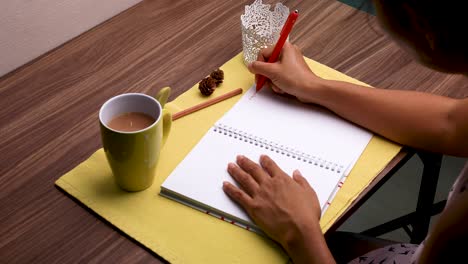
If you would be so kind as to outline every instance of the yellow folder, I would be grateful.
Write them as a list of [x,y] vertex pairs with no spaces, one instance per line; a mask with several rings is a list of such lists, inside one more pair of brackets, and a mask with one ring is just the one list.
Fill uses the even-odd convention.
[[[56,181],[56,185],[71,195],[119,229],[171,263],[288,263],[288,257],[278,244],[266,238],[223,221],[158,195],[161,184],[174,168],[189,152],[214,123],[241,98],[237,96],[174,121],[171,133],[162,151],[154,184],[145,191],[130,193],[120,190],[113,181],[111,172],[102,149],[97,150],[92,156]],[[336,219],[399,151],[401,147],[378,136],[374,136],[353,169],[321,221],[321,225],[324,232],[331,226]],[[240,87],[246,90],[254,84],[254,78],[244,66],[241,53],[225,63],[221,68],[225,73],[224,83],[216,89],[213,97]],[[172,102],[165,106],[174,113],[206,100],[195,85]],[[317,62],[306,58],[307,63],[316,74],[324,78],[364,84],[354,79]]]

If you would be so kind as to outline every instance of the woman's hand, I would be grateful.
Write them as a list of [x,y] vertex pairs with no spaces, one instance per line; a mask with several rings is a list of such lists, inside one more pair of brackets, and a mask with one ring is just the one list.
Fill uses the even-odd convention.
[[231,162],[228,166],[228,171],[233,178],[239,183],[241,189],[227,182],[223,183],[223,189],[233,200],[241,205],[260,228],[272,238],[277,241],[285,247],[290,242],[304,233],[312,229],[317,231],[321,234],[319,223],[321,213],[321,209],[315,192],[298,170],[294,171],[292,178],[282,171],[272,159],[267,156],[262,155],[260,159],[260,165],[243,156],[237,156],[237,165]]
[[268,78],[268,80],[265,85],[270,86],[276,93],[286,93],[294,96],[303,102],[313,102],[313,94],[317,88],[322,87],[322,82],[325,81],[314,74],[307,65],[299,48],[289,42],[285,42],[278,61],[274,63],[265,63],[271,55],[273,50],[272,48],[264,49],[260,50],[257,60],[251,63],[248,67],[249,71],[255,74],[261,74]]

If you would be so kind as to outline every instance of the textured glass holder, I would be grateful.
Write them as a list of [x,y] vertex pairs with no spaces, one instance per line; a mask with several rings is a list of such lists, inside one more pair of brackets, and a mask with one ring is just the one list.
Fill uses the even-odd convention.
[[279,37],[282,28],[289,14],[289,9],[281,3],[277,3],[273,11],[270,10],[270,4],[263,4],[261,0],[256,0],[253,4],[245,6],[245,13],[241,17],[242,40],[243,48],[243,55],[245,66],[256,60],[260,49],[275,45]]

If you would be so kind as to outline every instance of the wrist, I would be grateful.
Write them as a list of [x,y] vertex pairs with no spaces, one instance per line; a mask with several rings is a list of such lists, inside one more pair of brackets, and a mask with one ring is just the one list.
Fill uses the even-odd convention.
[[286,234],[281,244],[286,251],[291,255],[294,255],[294,251],[300,250],[311,241],[316,240],[317,237],[323,236],[320,225],[319,225],[318,221],[315,223],[311,223],[300,225],[302,224],[296,225],[292,225]]
[[327,96],[333,87],[330,80],[323,79],[314,75],[307,79],[305,85],[305,89],[303,89],[303,93],[302,97],[306,102],[315,104],[324,105],[322,104],[328,100],[326,100]]
[[335,263],[334,259],[327,245],[320,226],[318,221],[313,224],[307,225],[301,228],[297,228],[294,236],[290,236],[286,239],[282,245],[286,252],[291,257],[293,262],[297,264],[307,263],[308,264],[312,263],[331,264]]
[[323,264],[330,263],[335,263],[332,255],[328,248],[318,221],[313,224],[306,225],[301,228],[298,228],[294,236],[291,236],[286,239],[284,244],[281,244],[287,253],[292,259],[294,263],[298,264],[307,263],[307,264],[314,263],[319,263]]

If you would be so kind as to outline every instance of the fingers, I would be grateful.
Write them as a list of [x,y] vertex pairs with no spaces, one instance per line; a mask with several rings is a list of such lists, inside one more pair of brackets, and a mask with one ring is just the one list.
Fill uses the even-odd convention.
[[[272,55],[274,47],[273,46],[269,46],[271,47],[265,48],[260,50],[257,56],[257,61],[266,62],[267,62],[270,56]],[[299,47],[298,46],[293,44],[288,41],[287,40],[284,44],[283,48],[281,51],[281,53],[289,53],[295,51],[301,53],[302,53]]]
[[[248,65],[248,70],[252,73],[258,75],[262,75],[266,77],[271,80],[275,80],[278,75],[281,71],[282,65],[281,61],[285,58],[293,58],[300,54],[302,58],[300,49],[296,46],[287,41],[283,47],[280,57],[280,63],[269,63],[267,62],[272,53],[273,49],[272,47],[260,50],[256,60]],[[282,93],[282,91],[276,88],[275,92]]]
[[243,191],[232,184],[228,182],[223,182],[223,191],[233,200],[237,203],[241,205],[244,209],[248,209],[252,203],[252,198],[249,196]]
[[261,61],[264,62],[268,61],[268,59],[271,55],[273,51],[273,47],[269,47],[260,50],[257,56],[257,61]]
[[271,55],[273,51],[273,47],[269,47],[260,50],[257,56],[257,60],[249,64],[248,68],[251,73],[264,75],[269,78],[269,74],[271,71],[269,65],[265,65],[262,63],[267,63],[268,59]]
[[271,85],[272,90],[276,93],[280,94],[284,94],[285,92],[277,86],[273,84],[274,85]]
[[269,175],[273,177],[281,174],[286,175],[272,159],[266,155],[261,155],[260,159],[260,163],[264,170],[265,169],[268,173]]
[[251,73],[256,74],[260,74],[270,79],[275,75],[278,70],[278,66],[277,64],[259,61],[254,61],[248,65],[248,69]]
[[231,162],[228,166],[228,171],[231,176],[235,179],[246,193],[251,197],[252,197],[259,186],[257,182],[252,178],[252,176],[247,173],[239,167],[232,163]]
[[292,177],[294,181],[300,185],[307,193],[308,191],[311,196],[316,201],[313,203],[315,208],[314,210],[316,213],[317,219],[321,219],[321,210],[318,199],[317,194],[313,188],[312,188],[308,182],[302,175],[299,170],[296,169],[293,173]]
[[267,176],[265,171],[256,163],[252,161],[246,157],[241,155],[237,156],[237,163],[241,169],[252,176],[258,184],[260,184],[265,180]]
[[284,56],[288,56],[286,57],[292,56],[289,54],[297,53],[302,54],[302,52],[300,48],[298,46],[291,43],[287,41],[284,45],[283,47],[282,54],[283,52]]
[[296,169],[293,173],[293,178],[297,183],[303,187],[308,188],[312,188],[309,184],[307,180],[303,177],[299,170]]

